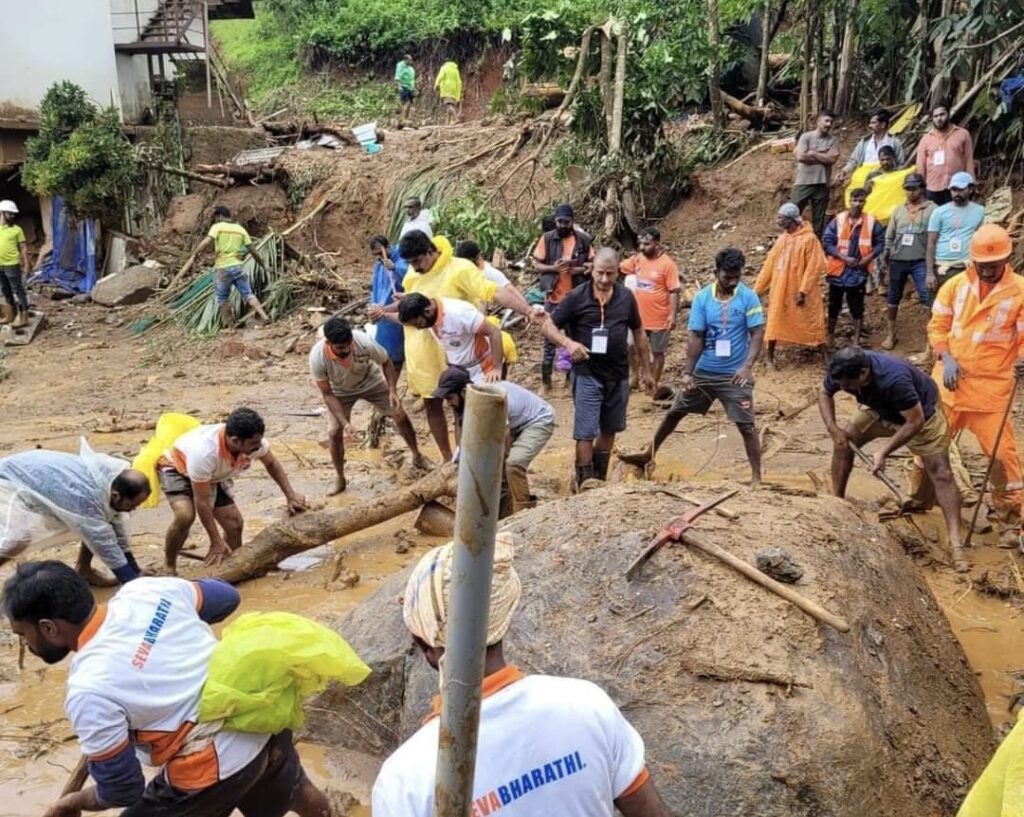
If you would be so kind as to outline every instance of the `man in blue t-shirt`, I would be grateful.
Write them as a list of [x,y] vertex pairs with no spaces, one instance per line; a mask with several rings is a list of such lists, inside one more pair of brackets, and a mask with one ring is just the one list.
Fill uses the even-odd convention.
[[961,171],[952,176],[949,186],[951,201],[934,209],[929,218],[926,251],[926,286],[932,293],[936,292],[947,280],[965,269],[969,260],[969,245],[974,233],[984,223],[985,207],[971,200],[975,191],[974,177],[969,173]]
[[[945,518],[955,569],[959,572],[969,571],[969,563],[961,543],[960,530],[961,497],[953,476],[949,457],[950,433],[935,381],[910,363],[896,356],[865,351],[857,347],[847,347],[834,354],[829,363],[819,396],[819,411],[834,444],[831,470],[834,496],[844,497],[854,458],[850,443],[862,446],[874,439],[885,438],[885,443],[874,455],[872,473],[877,474],[883,471],[889,455],[904,446],[921,459],[935,490],[935,496]],[[842,429],[837,422],[834,397],[840,390],[853,395],[860,407],[850,422]]]
[[759,485],[761,478],[761,451],[755,424],[752,369],[762,350],[765,318],[760,300],[753,290],[740,282],[745,260],[743,253],[736,248],[726,248],[716,254],[716,281],[700,290],[691,306],[687,355],[681,386],[672,405],[659,426],[651,443],[640,452],[619,454],[621,460],[635,464],[645,464],[652,461],[660,447],[685,416],[692,413],[705,414],[716,399],[721,402],[729,419],[736,424],[743,439],[752,474],[752,485]]
[[[370,301],[371,305],[386,307],[396,301],[395,294],[403,292],[402,282],[408,267],[407,262],[401,258],[397,247],[390,247],[388,240],[384,235],[378,235],[370,239],[370,250],[375,260],[372,277]],[[400,373],[404,363],[404,326],[393,321],[382,320],[376,323],[375,341],[385,349],[396,370]]]

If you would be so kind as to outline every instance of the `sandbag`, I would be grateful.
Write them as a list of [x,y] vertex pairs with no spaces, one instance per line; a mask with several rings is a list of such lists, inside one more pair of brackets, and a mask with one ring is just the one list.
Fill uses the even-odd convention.
[[[882,225],[886,225],[894,209],[905,203],[906,197],[903,187],[904,180],[911,173],[916,172],[916,166],[911,166],[878,176],[872,182],[872,188],[865,205],[865,211],[875,217]],[[864,187],[869,174],[880,167],[879,162],[862,164],[852,174],[844,195],[845,204],[849,208],[851,190]]]
[[143,472],[149,481],[151,492],[147,500],[140,505],[141,508],[154,508],[158,506],[161,495],[160,485],[157,476],[157,462],[167,449],[173,446],[174,442],[185,433],[200,425],[197,419],[188,415],[177,413],[165,413],[158,418],[154,435],[139,452],[132,462],[132,468]]
[[1019,721],[997,750],[988,765],[973,786],[958,811],[957,817],[1024,817],[1024,721]]
[[202,693],[199,710],[199,722],[205,723],[224,719],[224,727],[238,731],[276,734],[284,729],[298,729],[304,722],[303,704],[307,697],[323,691],[332,680],[351,686],[358,685],[370,675],[370,669],[340,635],[309,619],[290,613],[245,613],[225,629],[220,642],[212,653],[207,680]]

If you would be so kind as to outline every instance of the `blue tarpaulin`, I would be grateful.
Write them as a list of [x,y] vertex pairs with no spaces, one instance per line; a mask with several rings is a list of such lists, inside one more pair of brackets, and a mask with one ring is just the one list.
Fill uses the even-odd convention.
[[54,197],[52,204],[52,218],[51,231],[53,251],[31,281],[51,284],[73,293],[90,293],[97,279],[96,256],[96,223],[94,219],[81,219],[76,222],[71,219],[60,197]]
[[1008,109],[1013,107],[1014,97],[1024,86],[1024,74],[1008,78],[1002,82],[1000,88],[1001,96],[1004,106]]

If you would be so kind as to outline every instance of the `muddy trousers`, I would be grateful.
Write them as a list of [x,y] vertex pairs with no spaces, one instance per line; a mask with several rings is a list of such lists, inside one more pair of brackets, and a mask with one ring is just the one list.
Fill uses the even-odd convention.
[[[543,352],[541,372],[542,372],[542,379],[546,382],[551,380],[557,348],[555,344],[549,340],[545,338],[543,342]],[[548,315],[552,313],[557,305],[549,301],[545,301],[544,308]]]
[[[1024,497],[1024,483],[1013,428],[1008,423],[1002,435],[991,474],[990,483],[992,501],[1000,531],[1016,530],[1021,524],[1021,504]],[[974,435],[986,457],[991,457],[1002,416],[1000,412],[964,412],[945,406],[951,437],[963,429]]]
[[7,304],[20,310],[27,312],[29,308],[28,300],[20,267],[14,264],[13,266],[0,266],[0,288]]
[[510,502],[509,512],[513,513],[533,506],[534,500],[530,493],[527,473],[529,466],[551,438],[555,427],[553,422],[528,425],[513,436],[512,444],[505,462],[505,476]]

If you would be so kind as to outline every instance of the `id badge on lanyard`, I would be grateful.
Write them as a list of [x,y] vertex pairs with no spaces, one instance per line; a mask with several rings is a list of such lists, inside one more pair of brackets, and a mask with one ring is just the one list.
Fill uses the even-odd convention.
[[600,328],[592,329],[591,336],[591,345],[590,352],[593,354],[606,354],[608,349],[609,336],[609,332],[605,327],[605,303],[598,298],[601,318]]
[[[731,357],[731,339],[724,337],[720,337],[715,340],[714,353],[715,357],[722,358],[726,358]],[[728,318],[729,302],[725,302],[721,308],[722,327],[723,335],[728,329]]]

